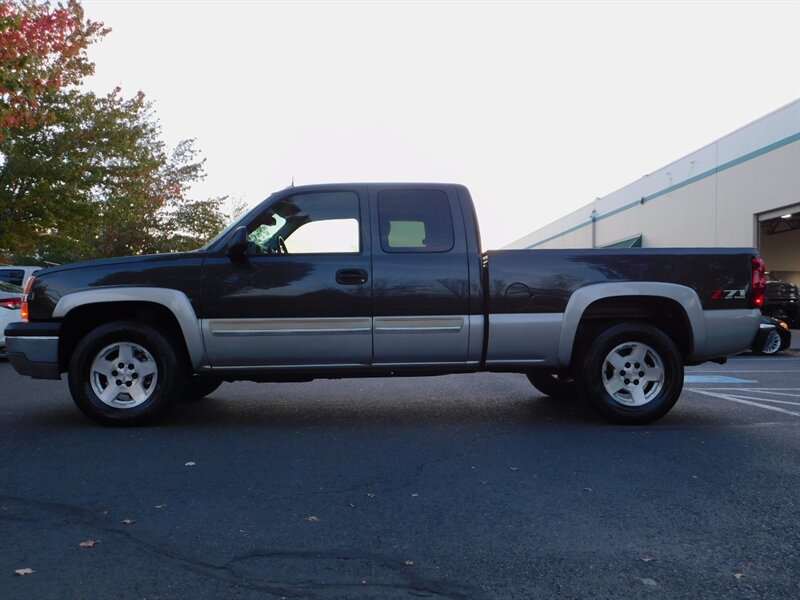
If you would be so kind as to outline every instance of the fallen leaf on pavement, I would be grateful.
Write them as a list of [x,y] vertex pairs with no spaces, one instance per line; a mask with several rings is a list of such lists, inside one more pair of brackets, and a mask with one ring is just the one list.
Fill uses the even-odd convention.
[[734,577],[738,580],[742,579],[745,575],[741,573],[733,573]]
[[16,575],[22,576],[34,573],[35,572],[33,569],[29,568],[23,568],[21,569],[16,569],[15,572]]
[[510,470],[513,471],[519,471],[519,467],[510,467]]
[[404,563],[404,565],[410,566],[414,565],[414,562],[410,560],[405,560]]
[[166,507],[166,504],[160,504],[153,507],[156,509],[162,509]]
[[189,461],[185,463],[185,466],[194,466],[197,464],[193,461]]
[[375,493],[370,492],[365,495],[371,498],[373,498],[375,497]]
[[79,546],[82,547],[86,548],[90,548],[98,544],[100,540],[87,540],[80,543]]
[[312,522],[319,522],[320,520],[320,518],[316,516],[312,515],[305,518],[305,520]]
[[121,523],[126,525],[130,525],[135,523],[135,520],[131,519],[125,519],[121,521]]
[[640,558],[641,561],[646,562],[650,562],[655,560],[653,557],[647,556],[645,557]]

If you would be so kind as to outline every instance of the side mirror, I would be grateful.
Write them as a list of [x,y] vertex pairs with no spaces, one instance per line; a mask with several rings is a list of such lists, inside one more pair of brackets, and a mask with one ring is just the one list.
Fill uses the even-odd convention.
[[241,261],[246,259],[248,247],[247,230],[245,226],[241,226],[235,229],[228,244],[227,251],[227,256],[233,261]]

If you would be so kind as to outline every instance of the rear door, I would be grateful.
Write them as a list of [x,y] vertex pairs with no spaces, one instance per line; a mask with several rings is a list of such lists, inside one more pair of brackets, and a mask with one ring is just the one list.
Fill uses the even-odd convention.
[[452,188],[421,185],[370,186],[370,200],[373,254],[374,365],[410,365],[463,364],[467,362],[470,343],[469,288],[468,257],[462,216],[457,196]]

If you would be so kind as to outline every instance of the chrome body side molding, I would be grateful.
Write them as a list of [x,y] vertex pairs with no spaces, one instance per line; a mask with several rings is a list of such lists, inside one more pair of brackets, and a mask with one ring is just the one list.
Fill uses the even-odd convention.
[[202,320],[203,325],[213,337],[241,336],[304,335],[349,334],[369,334],[371,330],[371,319],[367,317],[355,319],[329,318],[297,319],[216,319]]
[[450,363],[461,364],[466,362],[470,353],[471,330],[474,318],[467,315],[433,315],[435,316],[374,317],[374,354],[373,361],[376,366],[391,365],[440,364]]
[[375,317],[375,333],[416,333],[420,334],[433,333],[459,333],[464,329],[466,317],[459,316],[455,317],[448,316],[444,317],[434,316],[436,317]]
[[288,319],[266,318],[244,319],[201,319],[201,328],[209,363],[215,369],[230,367],[265,368],[293,368],[301,365],[312,366],[366,366],[372,363],[372,317],[338,318],[292,318]]

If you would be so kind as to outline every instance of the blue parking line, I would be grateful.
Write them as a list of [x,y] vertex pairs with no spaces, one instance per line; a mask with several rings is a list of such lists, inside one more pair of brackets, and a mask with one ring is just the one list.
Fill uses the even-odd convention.
[[698,384],[707,383],[752,383],[757,382],[757,380],[745,379],[735,377],[711,375],[685,375],[684,379],[684,383]]

